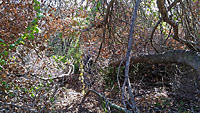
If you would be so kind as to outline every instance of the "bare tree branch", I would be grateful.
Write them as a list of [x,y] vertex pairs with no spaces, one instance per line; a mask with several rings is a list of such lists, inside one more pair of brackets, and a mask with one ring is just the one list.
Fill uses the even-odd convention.
[[[154,63],[152,64],[161,63],[181,63],[187,65],[191,67],[200,75],[200,53],[192,51],[182,50],[172,50],[174,51],[170,51],[158,54],[148,55],[140,55],[131,57],[130,62],[134,64],[137,63]],[[116,66],[120,64],[121,60],[110,64],[110,66],[114,66],[114,65]],[[125,63],[124,61],[122,65],[125,65]]]
[[[145,48],[147,44],[149,41],[151,42],[151,45],[157,53],[158,53],[157,49],[153,46],[153,41],[152,43],[154,32],[155,34],[155,31],[160,23],[161,23],[163,19],[161,16],[158,21],[154,27],[152,31],[150,36],[150,40],[149,39],[145,44]],[[173,2],[167,9],[167,11],[170,11],[172,7],[174,7],[177,3],[181,1],[182,0],[177,0]]]
[[[173,38],[177,41],[183,44],[188,45],[186,46],[192,50],[197,51],[199,51],[198,48],[194,47],[194,45],[186,40],[184,40],[180,38],[179,39],[178,32],[178,23],[177,23],[169,18],[168,15],[168,11],[165,6],[164,3],[165,5],[165,0],[157,0],[157,5],[161,14],[163,20],[172,26],[174,31],[174,35]],[[177,5],[175,4],[182,1],[180,0],[176,0],[176,2],[172,3],[172,4],[169,8],[173,7],[175,5]]]
[[106,12],[106,15],[105,15],[103,20],[98,24],[97,25],[93,24],[90,26],[84,29],[83,30],[74,28],[71,26],[75,31],[85,32],[88,31],[94,27],[98,28],[99,27],[107,24],[108,22],[108,18],[111,13],[111,7],[113,4],[115,0],[111,0],[108,5]]
[[122,88],[122,97],[124,106],[127,112],[127,110],[125,98],[125,87],[127,84],[128,90],[128,91],[130,98],[131,103],[131,107],[134,112],[138,113],[140,112],[136,105],[134,98],[134,95],[133,95],[131,86],[129,76],[129,70],[130,60],[130,56],[132,45],[133,39],[133,35],[135,23],[137,16],[137,12],[140,2],[140,0],[137,0],[135,6],[132,18],[132,22],[129,36],[128,47],[126,55],[126,59],[125,72],[125,77],[124,82]]

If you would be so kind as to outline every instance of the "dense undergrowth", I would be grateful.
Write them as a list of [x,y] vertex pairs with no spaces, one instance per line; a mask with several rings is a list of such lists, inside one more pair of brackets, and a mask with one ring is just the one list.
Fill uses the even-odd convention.
[[[131,101],[130,90],[128,93],[128,85],[123,92],[122,87],[124,83],[126,66],[122,63],[120,69],[118,64],[125,56],[127,49],[128,41],[125,37],[129,36],[131,17],[135,3],[122,1],[111,0],[110,2],[102,0],[89,0],[80,2],[74,1],[62,0],[57,3],[53,1],[21,0],[22,1],[8,0],[0,1],[0,26],[0,112],[93,112],[111,112],[115,113],[122,112],[130,112],[134,111]],[[146,63],[130,63],[129,77],[128,79],[133,90],[131,92],[134,96],[136,106],[141,112],[148,113],[191,113],[196,113],[200,112],[200,88],[198,84],[198,69],[199,64],[197,60],[197,69],[187,65],[182,62]],[[183,60],[188,59],[193,64],[195,60],[199,58],[198,38],[199,34],[198,28],[199,24],[195,24],[198,20],[198,1],[168,1],[170,16],[171,19],[181,22],[179,35],[185,38],[181,39],[174,38],[175,31],[171,30],[175,25],[171,27],[166,18],[160,18],[160,14],[153,7],[157,3],[153,0],[151,1],[142,1],[138,13],[138,17],[134,32],[131,56],[138,56],[141,54],[146,54],[150,55],[178,49],[183,50],[192,50],[195,55],[190,58],[183,57]],[[154,26],[154,21],[158,21],[158,25]],[[176,7],[176,2],[181,2]],[[127,97],[123,100],[123,94]],[[170,5],[175,3],[174,8]],[[193,38],[188,38],[189,34]],[[188,7],[189,11],[184,8]],[[123,101],[127,104],[123,105]]]

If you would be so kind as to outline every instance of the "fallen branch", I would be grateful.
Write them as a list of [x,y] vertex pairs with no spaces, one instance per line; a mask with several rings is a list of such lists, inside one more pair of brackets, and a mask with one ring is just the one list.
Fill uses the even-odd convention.
[[[109,106],[112,108],[124,113],[131,113],[131,111],[127,110],[129,112],[126,112],[125,108],[119,106],[115,104],[110,102],[107,98],[98,92],[94,90],[88,90],[84,96],[80,104],[81,106],[82,104],[85,100],[87,96],[91,93],[92,93],[100,97],[100,98],[108,103],[108,107]],[[80,107],[79,110],[80,112]]]
[[[179,63],[187,65],[193,68],[198,74],[199,76],[200,74],[200,53],[192,51],[186,50],[172,50],[174,51],[170,51],[158,54],[146,55],[140,55],[131,57],[130,62],[132,63],[130,64],[143,63],[150,63],[154,64],[163,63],[176,63],[180,64]],[[114,62],[109,65],[115,67],[118,66],[120,64],[121,60],[120,61]],[[123,62],[122,65],[125,65],[125,62]]]

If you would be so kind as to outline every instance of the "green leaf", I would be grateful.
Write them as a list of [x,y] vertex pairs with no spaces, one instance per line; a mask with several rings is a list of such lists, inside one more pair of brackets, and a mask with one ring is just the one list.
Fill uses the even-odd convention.
[[[50,85],[47,81],[47,85],[49,88]],[[48,87],[47,90],[49,90]]]
[[43,87],[43,84],[41,82],[38,86],[39,88]]
[[28,40],[29,38],[29,40],[34,39],[34,36],[33,33],[29,34]]
[[13,91],[12,93],[11,91],[9,94],[10,97],[13,97],[14,95]]
[[15,47],[15,44],[11,44],[9,47],[9,49],[11,49]]
[[24,38],[28,37],[28,33],[25,33],[24,36]]
[[2,85],[5,86],[7,83],[4,81],[2,81]]
[[45,16],[41,13],[37,13],[37,18],[40,19]]
[[82,11],[83,11],[83,7],[82,5],[79,9]]
[[66,61],[66,56],[63,57],[59,60],[62,61],[64,64]]
[[37,33],[41,32],[40,31],[38,27],[35,27],[36,34]]
[[156,17],[156,12],[153,12],[154,17]]
[[95,4],[95,0],[93,0],[92,3]]
[[90,20],[90,18],[88,17],[86,17],[86,20]]
[[51,79],[49,79],[49,82],[52,83],[54,81]]
[[53,102],[56,100],[52,97],[50,97],[50,101]]
[[23,38],[21,37],[19,38],[18,38],[16,42],[15,43],[15,44],[19,44],[19,43],[23,42]]
[[29,36],[28,35],[26,32],[24,35],[19,38],[22,38],[24,40],[25,39]]
[[97,6],[99,9],[101,5],[101,1],[99,1]]
[[0,41],[0,45],[6,46],[6,44],[1,42]]
[[34,6],[34,10],[38,12],[42,12],[40,10],[40,6]]
[[4,43],[4,40],[0,38],[0,41]]
[[75,17],[78,17],[78,13],[80,12],[76,11]]
[[6,85],[6,89],[9,89],[9,85],[7,83]]
[[59,38],[62,38],[62,32],[59,32]]
[[96,13],[94,13],[93,16],[94,19],[96,17]]
[[30,31],[31,27],[32,26],[28,26],[26,29],[26,31]]
[[4,51],[4,55],[7,56],[8,56],[8,51]]
[[79,72],[79,63],[75,63],[74,66],[74,70],[75,74],[78,74]]
[[35,18],[31,23],[35,25],[38,21],[39,20]]
[[35,96],[34,93],[31,93],[31,96],[34,97]]
[[36,91],[36,87],[31,87],[32,92],[33,91]]
[[24,87],[24,92],[28,92],[29,91],[25,88]]

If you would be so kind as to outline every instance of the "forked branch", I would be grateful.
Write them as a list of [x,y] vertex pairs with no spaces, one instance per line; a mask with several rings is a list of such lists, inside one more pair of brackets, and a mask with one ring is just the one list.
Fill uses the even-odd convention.
[[173,27],[174,33],[174,34],[173,38],[177,41],[183,44],[184,44],[189,48],[194,51],[199,51],[198,48],[194,47],[196,46],[194,45],[188,41],[183,39],[179,38],[178,33],[178,23],[174,21],[169,18],[168,13],[169,9],[171,8],[179,2],[181,2],[181,0],[177,0],[173,3],[172,4],[167,11],[167,8],[166,10],[165,4],[165,0],[157,0],[157,5],[159,10],[161,14],[162,19]]

